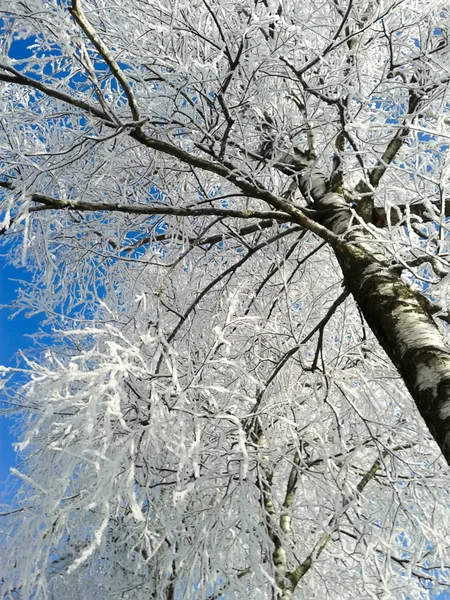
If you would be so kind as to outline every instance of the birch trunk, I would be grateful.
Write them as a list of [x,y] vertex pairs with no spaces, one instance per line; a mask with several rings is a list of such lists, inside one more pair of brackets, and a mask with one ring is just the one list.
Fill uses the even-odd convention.
[[[431,433],[441,449],[446,460],[450,465],[450,351],[430,313],[425,299],[409,287],[398,274],[377,258],[374,240],[350,234],[342,244],[333,244],[333,248],[343,272],[346,284],[379,342],[398,370]],[[342,234],[351,216],[350,209],[345,209],[343,195],[327,193],[315,199],[315,206],[324,216],[322,223],[335,234]]]

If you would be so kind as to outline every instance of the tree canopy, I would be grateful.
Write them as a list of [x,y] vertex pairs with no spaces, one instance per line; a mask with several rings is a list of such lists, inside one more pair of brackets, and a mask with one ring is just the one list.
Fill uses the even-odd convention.
[[70,0],[0,0],[0,160],[1,240],[9,261],[28,270],[15,304],[18,311],[41,315],[47,338],[24,356],[18,369],[3,368],[2,396],[20,420],[16,497],[0,515],[0,597],[7,599],[268,599],[428,598],[449,586],[450,351],[447,342],[449,318],[449,105],[450,59],[448,2],[429,0]]

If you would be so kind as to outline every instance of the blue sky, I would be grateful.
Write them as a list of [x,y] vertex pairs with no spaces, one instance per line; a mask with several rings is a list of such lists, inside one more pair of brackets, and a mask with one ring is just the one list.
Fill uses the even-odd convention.
[[[9,319],[13,310],[6,308],[11,305],[16,295],[16,290],[20,285],[17,280],[25,279],[25,270],[21,270],[8,265],[4,257],[0,254],[0,306],[4,306],[0,310],[0,365],[9,366],[16,366],[15,356],[19,349],[24,350],[32,345],[31,339],[26,336],[36,332],[39,322],[39,317],[28,319],[21,315],[16,316],[13,320]],[[3,486],[5,480],[9,473],[9,468],[15,464],[15,456],[12,446],[14,438],[10,430],[15,420],[0,416],[0,503],[5,501]],[[26,40],[21,40],[14,42],[10,50],[10,56],[17,59],[29,57],[32,53],[27,47],[34,40],[30,38]],[[3,20],[0,18],[0,34],[3,27]],[[2,398],[0,390],[0,408],[4,407],[1,403]],[[1,252],[7,251],[3,247]]]
[[[0,365],[15,366],[16,362],[14,358],[19,349],[26,349],[32,345],[32,341],[27,335],[34,333],[38,329],[39,317],[27,318],[20,314],[13,319],[9,318],[13,310],[4,307],[0,309]],[[9,472],[9,468],[15,464],[15,456],[12,446],[14,438],[10,430],[15,421],[4,417],[0,417],[0,503],[6,499],[2,496],[3,484]],[[0,305],[10,306],[16,295],[16,290],[20,285],[17,280],[24,279],[25,272],[8,265],[4,257],[0,255]],[[0,395],[0,407],[2,397]]]

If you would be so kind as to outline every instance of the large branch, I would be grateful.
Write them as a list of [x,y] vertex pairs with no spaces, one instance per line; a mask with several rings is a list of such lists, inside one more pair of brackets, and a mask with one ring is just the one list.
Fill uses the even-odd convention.
[[[11,76],[0,73],[0,80],[37,89],[47,96],[55,98],[75,107],[81,109],[102,119],[105,125],[115,128],[119,131],[126,129],[131,137],[148,148],[177,159],[186,165],[216,174],[232,184],[247,196],[267,202],[271,207],[284,212],[292,217],[292,221],[309,230],[328,242],[339,241],[334,233],[314,220],[314,215],[306,209],[300,209],[284,198],[274,194],[253,177],[241,172],[237,166],[227,161],[220,161],[210,160],[189,152],[171,143],[150,136],[142,129],[142,123],[129,123],[120,125],[112,121],[110,116],[87,103],[73,98],[69,95],[58,91],[46,85],[24,76],[19,72],[8,66],[0,64],[0,68],[14,74]],[[286,164],[290,176],[296,173],[299,165]],[[66,203],[64,207],[61,203],[59,208],[78,208],[70,201],[58,201]],[[99,204],[96,209],[79,207],[83,210],[115,210],[106,206],[102,209]],[[4,182],[3,187],[9,186],[9,182]],[[45,203],[44,195],[39,202]]]
[[199,208],[193,208],[166,206],[154,204],[150,201],[147,205],[131,205],[112,203],[94,203],[83,201],[62,200],[39,194],[34,194],[30,197],[32,201],[43,205],[49,209],[68,209],[83,212],[116,212],[128,214],[134,214],[146,216],[159,215],[187,217],[200,216],[216,216],[249,219],[257,218],[262,219],[269,219],[284,222],[291,220],[290,216],[281,212],[269,211],[237,210],[222,208],[207,207]]
[[[393,207],[373,207],[372,217],[370,221],[378,228],[382,228],[399,223],[403,219],[402,215],[408,213],[420,217],[424,222],[434,221],[433,215],[430,211],[429,206],[421,202],[407,205],[404,204]],[[450,217],[450,200],[445,200],[443,209],[446,217]],[[437,208],[437,212],[441,211]]]
[[[201,233],[198,237],[192,237],[188,239],[188,243],[193,246],[196,245],[201,247],[213,245],[231,239],[238,239],[253,233],[261,231],[265,229],[273,227],[274,223],[274,219],[263,220],[253,224],[228,233],[223,232],[203,238]],[[141,247],[152,242],[159,242],[174,238],[164,233],[152,236],[148,235],[131,244],[120,249],[124,252],[132,252]],[[282,213],[276,213],[278,217],[276,221],[282,221]],[[178,239],[181,241],[183,240],[181,234]]]

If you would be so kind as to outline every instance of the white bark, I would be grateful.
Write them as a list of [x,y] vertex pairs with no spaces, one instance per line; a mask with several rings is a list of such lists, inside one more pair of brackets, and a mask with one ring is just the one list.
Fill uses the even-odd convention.
[[450,347],[444,343],[442,335],[428,310],[424,300],[404,283],[397,274],[378,261],[363,248],[348,246],[345,250],[337,249],[337,255],[344,272],[347,283],[373,332],[401,374],[419,410],[448,463],[450,463]]

